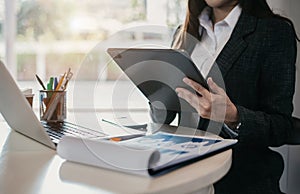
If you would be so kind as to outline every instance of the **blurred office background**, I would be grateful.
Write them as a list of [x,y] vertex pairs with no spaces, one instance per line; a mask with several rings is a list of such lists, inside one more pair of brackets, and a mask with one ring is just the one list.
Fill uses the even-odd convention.
[[[120,73],[120,69],[113,64],[103,68],[107,63],[108,57],[104,52],[100,52],[98,61],[90,64],[84,63],[86,55],[92,51],[96,46],[118,33],[118,39],[121,46],[130,46],[141,43],[150,45],[154,43],[158,45],[166,46],[170,44],[173,31],[184,19],[187,0],[87,0],[83,1],[67,0],[0,0],[0,59],[3,60],[22,88],[31,87],[36,93],[40,88],[35,79],[36,73],[46,82],[49,77],[61,74],[70,66],[76,74],[80,70],[82,75],[75,80],[85,86],[96,82],[101,82],[100,86],[95,87],[95,108],[99,111],[108,111],[112,109],[111,95],[113,94],[114,83]],[[289,194],[298,193],[300,189],[296,181],[300,178],[299,165],[299,154],[300,148],[296,146],[284,146],[279,150],[284,156],[287,164],[281,183],[282,189]],[[274,11],[292,19],[300,36],[300,0],[267,0]],[[138,112],[147,112],[148,108],[147,101],[132,85],[129,80],[124,80],[118,88],[129,89],[133,90],[128,103],[130,107],[122,107],[120,102],[114,109],[124,110],[131,107]],[[300,78],[299,49],[298,47],[297,78],[296,94],[294,100],[295,109],[294,116],[300,118]],[[67,103],[69,108],[88,111],[87,107],[72,104],[71,95]],[[152,24],[161,28],[151,27]],[[38,108],[36,102],[33,108]],[[99,74],[103,75],[99,81]]]
[[[185,14],[186,0],[88,0],[84,1],[64,0],[1,0],[0,5],[0,57],[5,63],[22,88],[33,87],[36,92],[40,88],[36,83],[35,74],[38,74],[46,83],[50,76],[59,76],[70,66],[75,74],[73,79],[82,84],[92,84],[96,81],[101,83],[102,91],[95,89],[95,96],[100,95],[96,103],[97,108],[107,109],[111,108],[112,103],[107,103],[110,99],[114,82],[120,75],[120,69],[113,63],[106,64],[109,58],[105,52],[107,47],[130,47],[140,44],[154,44],[168,47],[170,43],[174,28],[183,22]],[[146,100],[136,90],[130,100],[136,109],[147,110],[148,106]],[[98,54],[98,60],[88,63],[85,57],[99,45],[102,49]],[[132,86],[131,82],[124,80],[124,88]],[[108,44],[104,43],[111,38],[116,40]],[[80,77],[76,76],[80,69]],[[85,108],[79,105],[77,107]]]
[[[11,71],[19,81],[25,81],[34,79],[34,74],[37,73],[44,79],[54,75],[63,71],[69,66],[76,72],[84,57],[89,51],[99,43],[107,39],[114,34],[125,29],[148,25],[160,25],[170,29],[170,33],[174,27],[181,23],[184,18],[186,0],[88,0],[84,1],[64,0],[6,0],[0,2],[0,17],[1,43],[0,56],[4,58]],[[128,31],[127,37],[124,32],[122,42],[132,42],[143,39],[146,42],[160,41],[164,43],[168,41],[164,32],[156,31],[156,32],[148,28],[145,31],[137,30]],[[86,67],[86,76],[80,78],[84,80],[93,80],[98,78],[97,69],[102,64],[94,64],[95,67]],[[107,69],[107,79],[110,80],[114,79],[114,68]]]
[[[111,98],[114,82],[120,76],[120,69],[113,63],[108,64],[109,58],[105,51],[107,47],[131,47],[135,45],[149,45],[154,44],[169,47],[174,28],[183,22],[185,14],[186,0],[87,0],[83,1],[65,0],[0,0],[0,57],[5,63],[22,88],[33,87],[35,92],[40,88],[35,79],[37,73],[46,83],[50,76],[57,76],[66,71],[68,67],[72,68],[77,85],[85,85],[95,84],[95,81],[101,82],[101,90],[95,89],[95,96],[99,96],[95,106],[100,109],[110,109],[112,105]],[[148,107],[146,100],[136,89],[131,96],[132,108],[145,111]],[[85,57],[96,48],[98,53],[97,59],[90,63]],[[132,86],[131,82],[124,80],[123,84],[125,89]],[[69,101],[73,108],[87,108],[77,104],[73,104]],[[107,44],[105,40],[115,39]],[[72,87],[69,87],[69,94],[71,94]],[[76,75],[80,70],[80,76]],[[117,107],[120,109],[129,107]],[[102,50],[99,53],[99,46]]]

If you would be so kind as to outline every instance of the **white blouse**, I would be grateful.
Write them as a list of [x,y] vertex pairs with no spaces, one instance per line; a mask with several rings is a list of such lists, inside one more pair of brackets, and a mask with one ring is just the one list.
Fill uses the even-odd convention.
[[191,56],[192,59],[204,77],[206,78],[216,59],[228,41],[233,31],[242,12],[242,8],[237,4],[231,11],[224,20],[220,21],[213,26],[213,24],[210,17],[212,9],[210,7],[206,7],[202,12],[199,17],[200,26],[199,29],[199,33],[202,34],[202,38],[200,42],[196,44]]

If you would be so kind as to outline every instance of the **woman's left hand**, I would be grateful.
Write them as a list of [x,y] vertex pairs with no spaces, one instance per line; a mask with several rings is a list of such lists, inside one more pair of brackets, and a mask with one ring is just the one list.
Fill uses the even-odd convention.
[[185,100],[192,106],[196,109],[198,113],[201,117],[219,122],[224,122],[230,126],[238,121],[238,114],[236,106],[233,104],[227,95],[226,92],[213,81],[212,78],[208,78],[207,82],[209,87],[211,91],[209,91],[202,86],[196,82],[188,78],[184,78],[183,81],[189,86],[195,90],[200,95],[196,95],[196,93],[193,93],[186,89],[182,88],[176,88],[176,93],[177,91],[179,97]]

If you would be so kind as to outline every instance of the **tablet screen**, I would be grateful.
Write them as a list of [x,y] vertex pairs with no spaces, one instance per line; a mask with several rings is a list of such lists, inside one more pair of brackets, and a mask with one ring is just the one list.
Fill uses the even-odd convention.
[[183,109],[180,106],[178,97],[175,91],[176,87],[181,87],[186,88],[193,92],[195,92],[181,80],[185,77],[187,77],[199,83],[206,88],[209,88],[206,81],[188,55],[184,51],[171,49],[165,49],[131,48],[130,49],[124,48],[109,48],[107,52],[117,64],[130,79],[148,99],[151,103],[155,101],[162,102],[168,110],[172,110],[179,111]]

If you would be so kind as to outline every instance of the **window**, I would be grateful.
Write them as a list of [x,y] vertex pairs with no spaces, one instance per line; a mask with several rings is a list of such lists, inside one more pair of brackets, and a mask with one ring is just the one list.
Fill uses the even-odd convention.
[[[184,18],[186,0],[89,0],[83,1],[61,0],[14,0],[16,3],[17,20],[15,52],[16,52],[17,78],[19,81],[34,80],[34,74],[37,73],[44,79],[48,77],[62,72],[69,66],[76,72],[84,59],[87,53],[93,49],[96,45],[109,38],[116,33],[128,28],[128,34],[123,36],[123,41],[135,41],[138,39],[149,43],[162,41],[163,42],[169,41],[165,35],[160,32],[154,32],[146,28],[144,32],[138,32],[133,30],[140,30],[142,26],[153,25],[165,26],[166,28],[170,28],[168,39],[172,32],[172,29],[182,22]],[[84,80],[93,80],[98,78],[97,64],[92,64],[88,69],[84,69],[86,76],[80,78]],[[1,57],[4,57],[3,29],[4,13],[4,0],[0,4],[0,21]],[[116,68],[112,67],[108,68],[107,79],[114,79]]]
[[[11,6],[4,6],[7,3],[12,6],[15,1],[16,17],[15,57],[16,77],[21,88],[34,86],[35,93],[40,88],[35,79],[35,74],[37,74],[46,82],[50,76],[57,76],[61,74],[71,67],[75,75],[80,69],[80,76],[76,78],[76,81],[84,81],[83,85],[95,80],[99,79],[99,74],[101,80],[106,82],[105,86],[107,99],[103,97],[103,93],[95,91],[97,95],[102,97],[102,101],[107,102],[112,94],[112,90],[110,86],[112,81],[119,77],[120,71],[118,67],[112,63],[108,63],[109,59],[105,51],[108,46],[123,47],[135,45],[160,45],[167,46],[170,44],[174,28],[181,24],[184,18],[186,0],[87,0],[83,1],[65,0],[7,0],[0,2],[0,28],[1,32],[0,37],[1,44],[0,51],[1,57],[4,58],[5,54],[4,42],[2,30],[3,23],[5,16],[4,8],[13,9]],[[87,60],[88,56],[99,48],[102,49],[95,57],[92,61]],[[134,107],[144,107],[148,104],[139,105],[136,95],[134,95]],[[96,106],[103,108],[110,108],[109,104],[103,104],[96,102]],[[36,101],[34,107],[38,106]],[[11,13],[12,9],[7,11]]]

